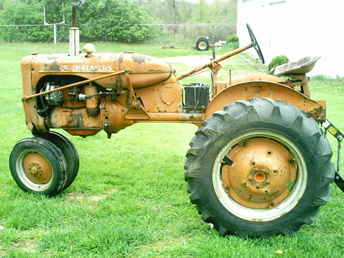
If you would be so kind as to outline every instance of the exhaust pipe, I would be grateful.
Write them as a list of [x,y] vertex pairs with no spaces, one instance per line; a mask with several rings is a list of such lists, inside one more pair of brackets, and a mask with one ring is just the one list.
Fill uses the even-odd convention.
[[82,5],[85,1],[86,0],[80,0],[72,2],[73,7],[72,8],[72,27],[70,27],[69,32],[69,55],[72,56],[78,56],[80,52],[80,31],[78,27],[77,26],[77,8]]
[[80,51],[80,31],[78,27],[71,27],[69,30],[69,55],[72,56],[78,56]]

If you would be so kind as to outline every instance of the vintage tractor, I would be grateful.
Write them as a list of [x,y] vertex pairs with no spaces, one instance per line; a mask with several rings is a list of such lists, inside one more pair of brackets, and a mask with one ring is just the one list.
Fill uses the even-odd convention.
[[[23,103],[27,127],[34,135],[19,141],[14,147],[9,159],[10,171],[18,186],[25,191],[52,196],[57,195],[71,185],[78,173],[79,157],[72,143],[65,137],[50,129],[62,129],[70,134],[85,137],[94,135],[103,129],[108,136],[135,123],[160,122],[191,123],[199,127],[190,144],[185,163],[186,176],[191,202],[196,206],[204,221],[212,224],[221,235],[232,234],[243,236],[266,236],[295,233],[303,224],[311,224],[320,207],[329,200],[329,184],[335,180],[343,190],[343,181],[331,163],[332,150],[325,136],[325,130],[335,135],[340,142],[343,136],[326,118],[324,102],[311,100],[306,75],[315,63],[308,59],[298,67],[291,65],[277,69],[281,77],[272,75],[256,74],[225,82],[217,82],[216,77],[221,67],[219,63],[250,48],[254,48],[262,61],[263,56],[254,34],[248,26],[251,42],[248,46],[234,50],[204,65],[177,77],[173,68],[162,60],[131,52],[116,54],[95,54],[92,45],[87,45],[83,54],[73,50],[68,54],[36,54],[25,57],[21,63],[23,83]],[[212,78],[211,87],[203,83],[180,84],[181,80],[210,67]],[[70,34],[78,34],[78,30],[72,29]]]

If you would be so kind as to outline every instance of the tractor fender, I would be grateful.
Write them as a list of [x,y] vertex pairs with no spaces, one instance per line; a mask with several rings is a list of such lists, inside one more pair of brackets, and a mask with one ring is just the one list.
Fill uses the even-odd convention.
[[318,102],[313,100],[301,93],[289,87],[279,83],[266,81],[249,81],[247,82],[241,82],[224,89],[213,98],[209,104],[205,112],[205,118],[207,118],[215,112],[218,111],[223,110],[224,106],[240,100],[246,100],[254,98],[269,98],[282,101],[289,104],[293,105],[311,115],[316,121],[324,121],[326,118],[325,102],[321,101]]

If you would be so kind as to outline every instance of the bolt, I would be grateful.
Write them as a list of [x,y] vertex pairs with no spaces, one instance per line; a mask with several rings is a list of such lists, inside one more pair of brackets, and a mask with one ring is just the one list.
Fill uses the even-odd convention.
[[30,173],[35,176],[36,175],[38,174],[38,170],[36,166],[34,166],[30,168]]
[[239,143],[238,146],[245,147],[247,143],[246,141],[243,141]]
[[287,161],[291,164],[294,164],[295,163],[295,159],[290,159]]

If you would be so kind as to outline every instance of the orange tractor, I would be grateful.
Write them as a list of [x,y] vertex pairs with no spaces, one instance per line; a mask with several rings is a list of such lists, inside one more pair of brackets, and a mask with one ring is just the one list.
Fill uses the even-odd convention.
[[[320,207],[329,200],[329,184],[334,181],[343,189],[343,181],[331,163],[332,151],[324,133],[328,131],[341,141],[342,135],[326,118],[325,102],[311,100],[306,73],[316,64],[308,59],[298,67],[288,64],[278,68],[279,76],[256,74],[225,82],[218,82],[216,78],[221,62],[250,48],[254,48],[262,61],[263,56],[254,34],[248,26],[251,43],[247,46],[230,52],[184,74],[176,76],[173,68],[162,60],[131,52],[116,54],[95,54],[92,45],[87,45],[81,55],[74,45],[69,54],[36,54],[25,57],[21,63],[23,86],[23,103],[27,128],[32,132],[33,136],[19,141],[14,147],[9,159],[11,173],[18,186],[25,191],[52,196],[57,195],[71,185],[77,175],[79,167],[79,156],[72,143],[65,137],[50,129],[62,129],[70,134],[85,137],[94,135],[103,129],[109,136],[135,123],[160,122],[176,122],[191,123],[199,127],[190,144],[185,163],[185,175],[191,200],[196,206],[204,221],[212,224],[221,235],[232,234],[243,236],[265,236],[295,233],[302,225],[312,223]],[[211,70],[212,86],[201,83],[182,85],[181,80],[207,68]],[[77,29],[71,28],[71,35],[78,34]]]

